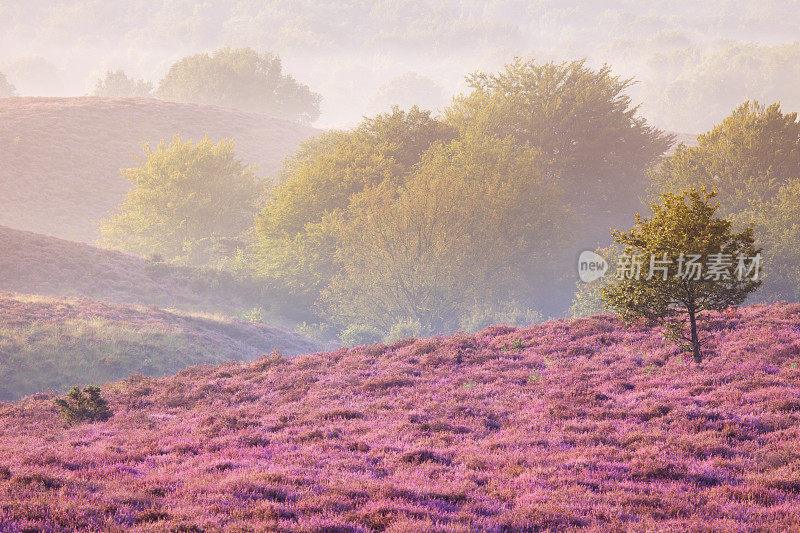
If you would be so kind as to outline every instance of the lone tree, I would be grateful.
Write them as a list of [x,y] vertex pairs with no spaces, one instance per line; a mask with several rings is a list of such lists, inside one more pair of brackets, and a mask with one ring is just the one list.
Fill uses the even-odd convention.
[[215,144],[207,137],[196,143],[191,141],[183,142],[177,135],[169,145],[163,141],[155,148],[145,146],[145,159],[139,167],[121,170],[133,186],[117,211],[101,222],[101,245],[144,256],[158,254],[171,261],[199,266],[207,265],[217,258],[219,249],[236,245],[238,240],[252,225],[263,184],[252,168],[237,158],[232,140],[227,139]]
[[614,230],[614,240],[624,249],[617,263],[616,277],[602,289],[603,298],[627,323],[640,317],[664,327],[667,336],[683,349],[691,351],[696,362],[702,361],[701,347],[708,340],[700,336],[701,325],[708,317],[708,311],[719,311],[740,305],[761,283],[760,269],[761,249],[755,246],[752,228],[748,228],[738,234],[733,232],[731,221],[715,216],[719,204],[710,202],[716,195],[716,190],[709,193],[704,189],[691,189],[680,194],[662,193],[663,204],[650,204],[654,215],[650,218],[637,215],[634,227],[628,232]]
[[108,70],[103,78],[97,80],[93,95],[101,97],[133,97],[152,98],[153,84],[142,79],[136,80],[128,77],[123,70],[118,70],[114,71]]
[[165,100],[226,106],[249,112],[261,113],[306,124],[312,123],[319,117],[321,96],[283,71],[280,57],[270,53],[260,54],[250,48],[224,48],[213,52],[188,56],[173,64],[155,92],[155,96]]

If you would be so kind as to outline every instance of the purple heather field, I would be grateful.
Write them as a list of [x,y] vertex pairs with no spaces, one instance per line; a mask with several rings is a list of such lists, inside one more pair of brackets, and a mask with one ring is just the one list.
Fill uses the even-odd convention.
[[360,347],[285,359],[274,353],[251,363],[193,367],[167,378],[134,377],[102,387],[115,414],[109,421],[66,426],[47,393],[0,405],[0,531],[128,530],[147,531],[566,531],[798,531],[800,522],[800,304],[755,305],[712,318],[707,359],[699,366],[665,341],[659,332],[642,326],[627,328],[610,316],[552,321],[522,329],[496,326],[479,333]]

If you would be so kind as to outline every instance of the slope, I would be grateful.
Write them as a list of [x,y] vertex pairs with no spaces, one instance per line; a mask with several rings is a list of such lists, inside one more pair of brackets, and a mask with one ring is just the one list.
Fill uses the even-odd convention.
[[176,266],[152,261],[128,254],[0,226],[0,290],[20,293],[65,296],[82,296],[114,302],[176,308],[188,311],[202,311],[232,315],[256,308],[270,309],[283,298],[279,293],[271,294],[259,284],[253,281],[237,279],[226,273]]
[[136,529],[142,531],[538,531],[583,528],[592,531],[703,531],[798,530],[800,519],[800,304],[751,307],[714,318],[712,350],[700,368],[665,342],[659,332],[641,327],[625,329],[611,317],[549,322],[523,329],[495,326],[478,334],[417,340],[283,359],[269,356],[252,363],[191,368],[164,379],[135,378],[103,387],[116,416],[108,421],[68,427],[60,420],[50,395],[42,394],[0,408],[0,518],[13,529]]
[[188,366],[204,363],[218,363],[230,360],[249,360],[258,355],[278,350],[287,355],[295,355],[315,350],[314,344],[298,335],[262,324],[251,324],[216,316],[191,315],[135,306],[99,302],[87,299],[57,299],[0,292],[0,401],[7,401],[47,389],[63,391],[67,387],[124,378],[134,373],[159,376],[176,372]]

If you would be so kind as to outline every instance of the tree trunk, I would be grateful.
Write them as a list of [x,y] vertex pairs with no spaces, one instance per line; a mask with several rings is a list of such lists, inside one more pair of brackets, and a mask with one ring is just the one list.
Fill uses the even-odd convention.
[[695,313],[695,309],[689,309],[689,313],[691,332],[691,337],[692,351],[694,359],[696,363],[700,363],[702,360],[702,354],[701,354],[699,338],[697,330],[697,325]]

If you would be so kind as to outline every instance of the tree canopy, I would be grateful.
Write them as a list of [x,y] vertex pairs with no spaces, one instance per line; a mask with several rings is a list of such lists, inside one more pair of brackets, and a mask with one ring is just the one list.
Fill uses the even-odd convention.
[[612,221],[633,214],[635,191],[644,191],[645,168],[659,158],[673,139],[645,123],[625,93],[631,82],[614,77],[608,68],[593,71],[582,62],[540,64],[518,60],[496,75],[476,73],[468,78],[471,93],[457,97],[441,119],[415,107],[366,118],[354,130],[328,132],[303,147],[285,166],[280,180],[258,218],[255,257],[260,273],[283,280],[309,305],[335,324],[385,332],[402,324],[415,324],[428,333],[505,319],[561,312],[573,286],[569,277],[579,232],[601,238]]
[[[418,322],[428,332],[454,330],[479,307],[499,307],[521,298],[534,307],[533,294],[548,283],[551,265],[548,254],[558,243],[559,222],[566,213],[557,185],[545,177],[539,153],[505,138],[471,136],[431,146],[400,188],[388,182],[367,189],[352,200],[339,226],[341,238],[335,257],[341,269],[323,293],[323,307],[337,322],[367,324],[388,331],[395,323]],[[540,268],[541,278],[526,276],[535,267]]]
[[679,145],[674,153],[659,166],[652,176],[652,192],[654,196],[669,190],[680,190],[690,187],[717,187],[722,210],[727,213],[738,213],[754,202],[762,202],[773,198],[781,187],[793,179],[800,178],[800,123],[797,119],[797,113],[783,113],[778,102],[767,106],[754,101],[747,101],[740,105],[718,125],[708,132],[697,136],[698,145],[691,147]]
[[446,112],[447,121],[462,130],[476,129],[485,135],[512,136],[519,142],[539,150],[549,161],[553,171],[561,174],[568,199],[574,204],[595,211],[624,211],[636,205],[638,192],[643,191],[646,184],[644,171],[672,145],[673,137],[647,124],[627,93],[634,81],[615,76],[608,65],[596,70],[587,66],[584,60],[559,63],[538,63],[517,58],[498,73],[475,72],[466,78],[472,92],[455,98],[453,104]]
[[94,96],[105,97],[152,97],[153,88],[153,84],[142,79],[135,80],[127,76],[122,69],[114,71],[108,70],[103,78],[98,79],[93,94]]
[[261,212],[256,223],[257,235],[256,259],[261,272],[282,279],[312,303],[333,277],[335,268],[331,260],[336,248],[337,229],[336,224],[355,196],[367,189],[385,183],[398,187],[404,183],[408,172],[432,143],[450,138],[453,134],[450,128],[430,116],[429,112],[414,108],[406,112],[395,107],[392,112],[365,119],[360,126],[349,132],[334,131],[326,133],[307,143],[286,163],[278,184],[271,192],[271,198]]
[[681,146],[652,173],[651,193],[655,197],[667,191],[714,186],[719,191],[720,212],[740,226],[752,225],[759,241],[763,243],[765,263],[769,266],[761,293],[763,297],[774,299],[793,299],[800,295],[800,278],[797,267],[800,257],[796,251],[798,183],[800,179],[800,123],[796,113],[783,113],[778,102],[767,106],[756,102],[747,101],[739,106],[717,126],[707,133],[698,136],[698,145],[694,147]]
[[215,248],[226,244],[225,240],[235,240],[251,228],[262,186],[254,171],[236,157],[233,142],[225,139],[215,145],[208,137],[196,143],[175,137],[169,145],[162,141],[155,149],[145,146],[145,159],[139,167],[122,170],[133,186],[117,213],[112,214],[101,223],[101,245],[141,255],[159,254],[167,260],[199,265],[209,264]]
[[260,113],[304,123],[313,123],[319,116],[320,96],[282,71],[282,64],[279,57],[270,53],[260,54],[250,48],[222,48],[210,54],[206,53],[185,57],[172,65],[167,74],[161,81],[155,95],[166,100],[210,104],[236,108],[244,111]]

